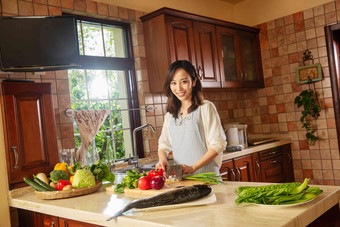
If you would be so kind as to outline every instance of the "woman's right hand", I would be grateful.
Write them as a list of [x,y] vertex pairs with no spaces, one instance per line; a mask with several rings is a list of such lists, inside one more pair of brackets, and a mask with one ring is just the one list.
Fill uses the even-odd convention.
[[162,160],[160,159],[158,163],[157,163],[155,167],[157,167],[155,168],[159,170],[162,169],[164,171],[166,171],[166,169],[169,165],[169,162],[166,160]]

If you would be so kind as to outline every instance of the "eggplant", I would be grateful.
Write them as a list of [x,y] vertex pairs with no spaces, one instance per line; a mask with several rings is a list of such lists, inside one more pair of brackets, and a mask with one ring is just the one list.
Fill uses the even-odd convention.
[[109,221],[121,215],[125,212],[131,209],[135,208],[140,209],[161,206],[177,204],[193,201],[204,197],[209,195],[212,191],[211,186],[198,184],[197,185],[182,187],[150,197],[145,198],[133,201],[124,207],[124,208],[117,212],[111,217],[106,220]]

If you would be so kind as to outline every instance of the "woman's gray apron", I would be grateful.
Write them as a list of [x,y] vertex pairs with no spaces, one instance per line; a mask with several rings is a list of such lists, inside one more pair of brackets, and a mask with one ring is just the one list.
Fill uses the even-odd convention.
[[[174,162],[177,164],[185,164],[191,166],[197,162],[207,151],[202,120],[200,118],[201,115],[199,107],[196,110],[190,113],[183,119],[179,116],[176,120],[172,115],[170,122],[169,131],[172,143],[172,150]],[[219,176],[219,167],[213,159],[212,161],[197,171],[192,174],[211,172],[216,172]]]

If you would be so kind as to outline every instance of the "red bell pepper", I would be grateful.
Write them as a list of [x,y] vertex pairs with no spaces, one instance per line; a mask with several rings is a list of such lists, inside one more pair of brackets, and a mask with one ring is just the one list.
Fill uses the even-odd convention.
[[157,170],[151,170],[148,174],[148,176],[150,179],[156,176],[163,176],[164,178],[163,174],[163,170],[161,168],[160,170],[156,169]]
[[59,180],[57,184],[57,190],[60,191],[67,185],[72,185],[70,181],[66,180]]

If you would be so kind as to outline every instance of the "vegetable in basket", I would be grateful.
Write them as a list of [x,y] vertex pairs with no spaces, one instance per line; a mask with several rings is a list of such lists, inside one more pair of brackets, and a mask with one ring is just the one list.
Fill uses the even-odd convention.
[[80,188],[84,187],[93,186],[95,185],[95,178],[91,171],[86,169],[79,169],[81,170],[77,170],[75,174],[72,182],[72,186],[75,188]]
[[54,183],[58,183],[59,180],[69,180],[69,176],[67,172],[64,170],[53,170],[50,174],[50,178]]

